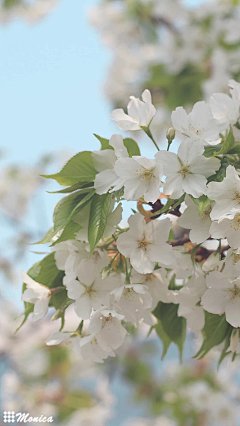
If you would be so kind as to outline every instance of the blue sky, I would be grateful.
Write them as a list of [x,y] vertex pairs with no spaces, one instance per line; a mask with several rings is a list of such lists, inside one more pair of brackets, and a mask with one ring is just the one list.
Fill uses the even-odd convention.
[[102,84],[110,59],[110,54],[104,49],[98,36],[88,22],[86,15],[87,9],[98,0],[62,0],[54,12],[41,22],[34,25],[29,25],[22,22],[15,22],[0,28],[0,49],[1,53],[0,68],[1,116],[1,146],[7,148],[8,157],[13,161],[33,162],[42,153],[66,148],[70,151],[74,152],[86,149],[98,148],[92,132],[108,136],[114,132],[114,125],[109,118],[109,109],[102,93]]

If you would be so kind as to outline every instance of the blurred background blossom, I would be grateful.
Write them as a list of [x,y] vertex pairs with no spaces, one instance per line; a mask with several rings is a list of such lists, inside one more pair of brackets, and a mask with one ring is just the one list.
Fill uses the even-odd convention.
[[[214,357],[204,361],[189,361],[200,345],[189,337],[185,351],[185,363],[179,366],[177,351],[173,347],[164,361],[160,361],[162,348],[153,332],[144,344],[142,335],[129,329],[130,337],[116,358],[99,367],[88,362],[79,360],[65,344],[49,347],[44,343],[50,332],[57,330],[58,320],[50,323],[48,318],[33,325],[29,319],[24,329],[14,333],[22,320],[20,268],[28,269],[33,260],[37,261],[39,248],[28,244],[39,240],[50,225],[52,207],[59,195],[50,199],[46,191],[55,191],[54,185],[45,183],[40,174],[50,173],[66,162],[72,152],[97,148],[92,132],[108,137],[116,130],[108,115],[114,107],[124,107],[130,95],[140,96],[144,88],[150,89],[158,109],[155,132],[162,139],[170,120],[170,112],[180,104],[189,110],[193,103],[204,98],[208,101],[211,92],[226,91],[229,78],[240,79],[240,35],[239,30],[240,6],[238,1],[116,0],[71,0],[2,0],[0,4],[1,92],[0,218],[1,222],[0,281],[1,302],[0,307],[0,400],[1,410],[29,412],[35,415],[52,415],[56,426],[217,426],[240,426],[239,364],[229,367],[228,358],[218,371]],[[77,322],[73,310],[68,310],[69,329]],[[151,149],[146,142],[143,151],[150,153]]]

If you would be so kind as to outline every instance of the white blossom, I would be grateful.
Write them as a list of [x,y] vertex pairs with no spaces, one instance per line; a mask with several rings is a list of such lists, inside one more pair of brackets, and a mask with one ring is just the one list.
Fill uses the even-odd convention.
[[201,216],[199,216],[198,207],[191,198],[190,196],[186,195],[185,200],[187,207],[182,214],[178,219],[177,224],[186,229],[191,229],[189,237],[192,242],[197,244],[201,243],[206,240],[210,237],[210,227],[212,223],[210,216],[212,205],[210,204],[205,208]]
[[201,276],[199,277],[193,277],[189,280],[187,284],[182,287],[179,291],[176,299],[179,304],[178,312],[178,316],[182,316],[186,318],[189,327],[192,331],[196,333],[200,331],[204,327],[205,319],[204,312],[202,306],[199,306],[199,302],[201,301],[201,296],[205,293],[206,289],[205,279]]
[[119,348],[123,344],[125,337],[127,333],[126,329],[122,326],[121,321],[125,317],[114,310],[109,310],[105,307],[102,307],[94,314],[90,321],[88,329],[91,335],[96,337],[97,340],[102,349],[106,352],[110,352],[115,350]]
[[124,113],[123,109],[117,109],[112,112],[111,117],[116,123],[117,127],[122,130],[129,130],[134,131],[139,130],[143,127],[148,127],[150,124],[156,112],[156,110],[152,103],[152,100],[150,91],[146,89],[142,94],[142,102],[140,99],[133,96],[130,97],[130,101],[127,107],[128,114]]
[[215,271],[208,274],[206,278],[206,282],[208,289],[204,294],[201,299],[201,303],[204,309],[205,310],[211,313],[220,315],[225,313],[227,322],[234,327],[240,327],[240,314],[239,316],[240,308],[240,278],[233,280],[229,278],[225,275],[220,272]]
[[150,309],[152,306],[152,298],[144,285],[140,284],[124,284],[124,285],[115,289],[111,291],[111,295],[114,297],[115,307],[117,311],[124,315],[125,321],[131,322],[135,324],[145,317],[145,309]]
[[210,100],[210,104],[212,112],[214,118],[217,119],[223,131],[228,130],[230,126],[235,124],[238,120],[239,116],[239,105],[236,101],[226,94],[222,93],[216,93],[211,96]]
[[122,179],[124,187],[124,196],[126,200],[137,200],[143,196],[146,202],[155,202],[158,198],[160,193],[161,179],[163,173],[163,169],[161,165],[157,163],[155,159],[148,159],[144,157],[140,156],[134,156],[131,158],[123,158],[116,161],[114,169],[117,175]]
[[212,111],[210,105],[203,101],[201,101],[196,103],[193,107],[192,111],[188,115],[183,107],[177,107],[175,111],[173,111],[171,116],[172,122],[173,127],[181,133],[186,136],[193,140],[196,140],[200,143],[209,144],[214,145],[220,142],[219,134],[221,131],[221,127],[219,123],[213,116]]
[[206,193],[207,178],[215,173],[215,171],[219,169],[220,165],[220,161],[213,157],[208,159],[203,156],[204,146],[195,140],[187,139],[181,143],[177,154],[167,151],[159,151],[156,155],[156,159],[163,167],[164,174],[166,177],[166,181],[163,190],[164,194],[168,195],[172,198],[180,198],[185,192],[197,198]]
[[22,280],[26,285],[27,289],[23,292],[21,300],[27,302],[34,304],[33,316],[32,317],[33,322],[37,321],[43,318],[47,314],[51,293],[50,289],[44,285],[36,282],[23,271],[22,272]]
[[157,270],[156,270],[151,273],[145,274],[141,274],[134,270],[132,271],[131,278],[131,284],[143,284],[147,288],[149,292],[152,297],[152,310],[155,309],[159,301],[166,303],[170,303],[174,301],[177,294],[173,291],[168,289],[169,284],[169,280],[166,276],[166,270],[162,268]]
[[216,239],[222,239],[227,238],[229,244],[231,248],[237,249],[240,245],[240,211],[239,213],[235,214],[235,216],[230,215],[226,215],[226,216],[221,218],[218,222],[214,221],[211,226],[210,231],[211,236]]
[[227,214],[240,212],[240,179],[236,170],[233,166],[229,165],[226,170],[226,176],[222,182],[211,182],[208,184],[207,193],[208,198],[216,202],[210,214],[211,220],[217,220]]
[[144,218],[141,214],[131,215],[128,221],[130,229],[119,236],[117,243],[118,250],[125,256],[130,258],[130,261],[132,265],[137,272],[145,274],[153,272],[156,262],[161,262],[168,266],[171,263],[172,247],[166,243],[171,227],[171,221],[167,218],[163,220],[152,220],[147,225]]
[[118,281],[119,280],[112,276],[102,279],[100,275],[99,270],[96,266],[93,259],[86,261],[83,260],[80,264],[77,271],[77,275],[78,281],[71,276],[70,277],[66,276],[63,281],[67,288],[69,298],[75,300],[74,308],[77,315],[84,320],[90,318],[93,309],[97,310],[108,302],[110,290],[119,285]]
[[92,151],[92,158],[95,169],[100,173],[97,173],[95,178],[94,185],[97,194],[104,194],[104,193],[116,191],[122,188],[123,184],[123,180],[115,173],[114,168],[115,163],[117,159],[122,158],[128,158],[128,151],[124,145],[122,135],[113,135],[109,141],[109,145],[113,147],[113,150],[109,149],[98,151]]

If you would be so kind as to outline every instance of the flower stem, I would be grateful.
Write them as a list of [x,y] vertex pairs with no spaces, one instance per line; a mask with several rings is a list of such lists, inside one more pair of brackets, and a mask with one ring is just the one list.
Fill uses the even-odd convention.
[[160,150],[155,140],[149,127],[142,127],[142,128],[149,138],[151,139],[155,146],[158,151],[160,151]]

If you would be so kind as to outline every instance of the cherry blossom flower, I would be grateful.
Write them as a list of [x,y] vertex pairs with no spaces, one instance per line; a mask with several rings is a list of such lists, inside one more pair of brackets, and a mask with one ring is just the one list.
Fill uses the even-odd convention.
[[237,249],[240,245],[240,212],[235,215],[236,216],[228,215],[218,220],[220,221],[214,221],[211,226],[210,231],[211,236],[216,239],[222,239],[227,238],[229,244],[231,248]]
[[32,319],[33,322],[37,321],[43,318],[47,314],[48,310],[49,301],[50,301],[51,292],[49,288],[35,281],[28,275],[22,270],[22,280],[26,285],[27,289],[23,292],[21,300],[26,302],[33,303],[34,307]]
[[161,185],[161,178],[163,174],[163,169],[162,165],[158,164],[155,159],[151,160],[141,156],[134,156],[131,158],[123,158],[116,161],[114,169],[117,175],[122,179],[124,187],[124,197],[128,200],[137,200],[143,196],[146,202],[155,202],[158,198],[160,193],[159,189]]
[[125,337],[127,333],[126,329],[122,326],[121,322],[125,317],[114,310],[110,310],[105,307],[102,307],[94,314],[90,321],[88,329],[91,335],[96,337],[99,344],[104,351],[110,352],[119,348],[123,344]]
[[226,176],[222,182],[211,182],[208,184],[207,193],[208,198],[216,202],[210,214],[211,220],[217,220],[227,214],[240,212],[240,179],[236,170],[233,166],[229,165],[226,170]]
[[98,309],[101,305],[105,305],[108,301],[110,291],[119,285],[118,279],[112,276],[102,279],[98,270],[95,265],[94,260],[90,259],[91,260],[81,262],[78,268],[77,274],[78,280],[72,278],[73,276],[66,276],[63,281],[67,288],[69,298],[75,300],[74,308],[77,315],[84,320],[90,318],[93,309]]
[[133,96],[130,97],[130,101],[127,107],[128,114],[124,113],[123,109],[116,109],[112,112],[111,117],[116,123],[117,127],[122,130],[129,131],[127,130],[134,131],[139,130],[143,127],[149,127],[150,124],[156,112],[156,110],[152,103],[152,100],[150,91],[146,89],[142,94],[142,102],[140,99]]
[[137,213],[137,214],[130,216],[128,221],[130,228],[128,231],[120,235],[117,241],[118,250],[125,256],[130,258],[130,262],[136,271],[143,274],[152,273],[156,262],[161,262],[168,266],[171,263],[172,247],[167,244],[166,245],[171,227],[171,222],[169,218],[162,220],[158,220],[150,221],[147,225],[143,216]]
[[210,104],[212,112],[214,118],[217,119],[223,131],[229,129],[230,125],[234,125],[238,121],[239,115],[239,103],[226,94],[222,93],[216,93],[211,96],[210,100]]
[[86,249],[86,245],[82,242],[74,240],[69,240],[55,244],[52,248],[53,253],[54,251],[54,256],[56,263],[57,268],[60,270],[64,270],[66,274],[69,273],[71,274],[77,267],[82,259],[87,259],[89,255]]
[[180,198],[185,192],[197,198],[206,193],[207,177],[213,175],[220,166],[220,161],[213,157],[208,159],[203,156],[204,146],[195,140],[187,139],[180,145],[177,154],[167,151],[160,151],[155,155],[156,159],[163,167],[164,175],[166,175],[166,181],[164,185],[163,192],[173,198]]
[[229,278],[225,275],[220,272],[215,271],[208,274],[206,278],[206,282],[208,289],[203,295],[201,299],[201,304],[205,310],[211,313],[220,315],[225,313],[227,322],[236,328],[240,326],[240,317],[239,313],[240,309],[240,278],[233,280]]
[[182,214],[178,219],[178,225],[186,229],[191,229],[189,237],[192,242],[197,244],[201,243],[206,240],[210,237],[210,227],[212,223],[210,216],[212,205],[210,204],[206,207],[201,216],[199,216],[198,212],[198,208],[190,196],[186,195],[185,200],[187,207]]
[[92,151],[92,158],[95,169],[99,172],[95,177],[94,186],[96,190],[97,194],[101,195],[110,191],[111,192],[116,191],[122,188],[123,184],[122,179],[117,176],[114,170],[115,161],[119,158],[124,158],[128,157],[128,151],[124,145],[122,136],[118,135],[113,135],[108,143],[115,149],[113,150],[109,149],[98,151]]
[[114,297],[115,307],[117,311],[123,314],[125,321],[128,321],[137,324],[140,320],[144,318],[146,309],[150,309],[152,306],[152,298],[144,285],[140,284],[126,284],[111,291],[111,295]]
[[204,326],[205,320],[204,312],[202,306],[198,305],[201,300],[201,296],[205,293],[206,289],[206,285],[204,277],[200,276],[201,277],[192,277],[184,287],[179,290],[176,299],[179,304],[178,315],[186,318],[189,327],[194,333],[198,333]]
[[168,289],[169,284],[169,280],[166,276],[166,270],[162,268],[157,270],[156,270],[151,273],[145,274],[141,274],[134,270],[132,271],[131,278],[131,284],[143,284],[147,288],[149,292],[152,297],[152,310],[155,309],[159,301],[166,303],[171,303],[175,300],[176,292]]
[[213,116],[212,111],[210,105],[203,101],[201,101],[196,103],[193,107],[192,111],[188,114],[183,107],[177,107],[175,111],[173,111],[171,116],[173,128],[186,136],[187,136],[193,140],[206,144],[214,145],[220,143],[219,133],[221,132],[221,128],[220,124]]

